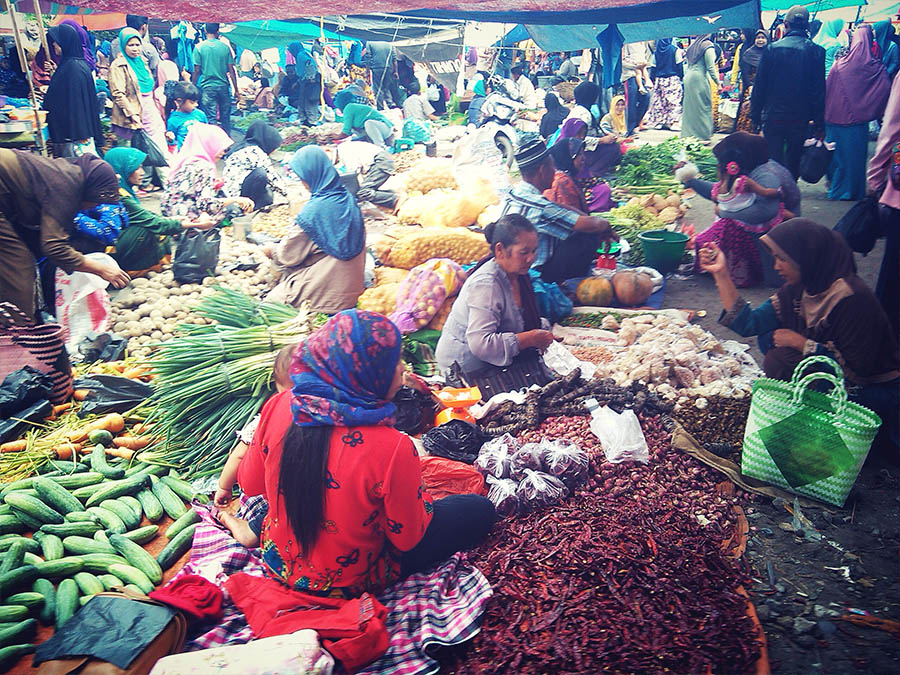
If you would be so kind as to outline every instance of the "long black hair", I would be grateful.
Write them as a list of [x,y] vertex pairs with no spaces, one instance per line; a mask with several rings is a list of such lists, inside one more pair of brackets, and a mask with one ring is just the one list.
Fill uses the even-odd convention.
[[330,440],[334,427],[328,426],[299,426],[291,424],[284,436],[278,489],[283,499],[288,522],[305,557],[316,543],[324,523],[326,477]]

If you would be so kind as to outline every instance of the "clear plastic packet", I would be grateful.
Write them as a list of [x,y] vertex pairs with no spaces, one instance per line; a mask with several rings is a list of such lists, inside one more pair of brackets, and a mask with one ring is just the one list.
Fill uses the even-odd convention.
[[519,483],[516,489],[516,495],[518,499],[520,508],[536,509],[556,503],[568,496],[569,491],[565,484],[558,478],[543,472],[525,469],[523,478]]
[[486,481],[489,487],[487,497],[495,507],[497,515],[501,517],[506,517],[514,515],[519,511],[519,499],[517,495],[518,484],[514,481],[509,479],[498,478],[488,475]]
[[491,440],[482,445],[474,465],[483,475],[498,478],[509,478],[511,469],[511,457],[518,450],[519,446],[515,438],[509,434],[504,435]]
[[580,484],[588,477],[590,461],[588,454],[577,446],[561,440],[542,443],[542,461],[547,473],[562,480],[570,487]]
[[540,443],[527,443],[523,445],[512,455],[510,463],[510,476],[514,479],[519,480],[523,478],[525,474],[525,470],[539,471],[543,471],[543,465],[541,459],[543,441]]

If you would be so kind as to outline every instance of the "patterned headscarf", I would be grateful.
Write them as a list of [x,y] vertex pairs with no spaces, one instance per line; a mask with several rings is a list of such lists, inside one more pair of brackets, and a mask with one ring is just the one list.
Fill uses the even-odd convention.
[[294,424],[301,426],[351,426],[392,425],[396,407],[387,398],[401,355],[401,336],[397,327],[385,317],[377,313],[353,309],[339,312],[305,341],[295,352],[290,371],[293,384],[292,412]]

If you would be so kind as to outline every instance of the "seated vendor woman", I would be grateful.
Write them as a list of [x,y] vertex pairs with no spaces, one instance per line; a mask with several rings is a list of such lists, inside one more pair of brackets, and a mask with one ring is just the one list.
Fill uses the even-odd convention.
[[538,245],[538,235],[535,226],[520,214],[510,214],[485,227],[485,235],[491,247],[491,254],[477,265],[470,273],[453,305],[437,345],[436,358],[441,371],[449,375],[457,365],[462,375],[485,370],[488,366],[507,367],[520,355],[531,355],[546,350],[554,338],[551,332],[543,330],[529,273]]
[[478,494],[454,495],[434,501],[424,488],[419,457],[409,436],[391,427],[397,409],[391,400],[402,385],[401,333],[385,316],[355,309],[338,313],[297,348],[290,369],[293,389],[276,394],[265,403],[253,442],[240,464],[238,481],[245,496],[265,495],[269,513],[248,525],[258,537],[268,579],[245,575],[236,604],[247,613],[257,599],[282,585],[296,591],[335,597],[357,597],[364,592],[377,593],[404,576],[424,570],[457,552],[477,545],[490,531],[496,518],[492,503]]
[[874,294],[857,275],[852,253],[841,235],[809,220],[794,218],[772,228],[761,240],[774,257],[776,270],[786,282],[765,304],[753,309],[742,299],[729,274],[724,254],[713,241],[700,251],[702,268],[713,275],[725,310],[719,322],[744,336],[759,335],[760,350],[765,354],[763,369],[769,378],[789,380],[797,364],[808,355],[823,354],[837,360],[844,371],[851,399],[876,412],[883,421],[881,438],[888,450],[896,453],[898,447],[898,407],[900,403],[900,349],[884,312]]
[[297,150],[290,162],[290,166],[312,195],[297,217],[294,225],[278,244],[263,251],[272,258],[281,275],[279,283],[267,296],[267,300],[299,306],[305,300],[313,311],[331,314],[354,307],[364,289],[365,259],[365,226],[356,200],[348,191],[328,157],[319,146],[310,145]]

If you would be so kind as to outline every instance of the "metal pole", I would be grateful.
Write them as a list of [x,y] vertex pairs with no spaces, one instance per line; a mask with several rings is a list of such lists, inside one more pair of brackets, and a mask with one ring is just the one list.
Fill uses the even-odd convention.
[[29,83],[30,95],[33,108],[34,132],[38,140],[38,144],[42,155],[47,156],[47,150],[44,138],[42,125],[40,120],[39,107],[31,73],[21,42],[16,11],[14,5],[6,0],[4,0],[10,15],[13,31],[14,39],[21,67],[23,67]]

